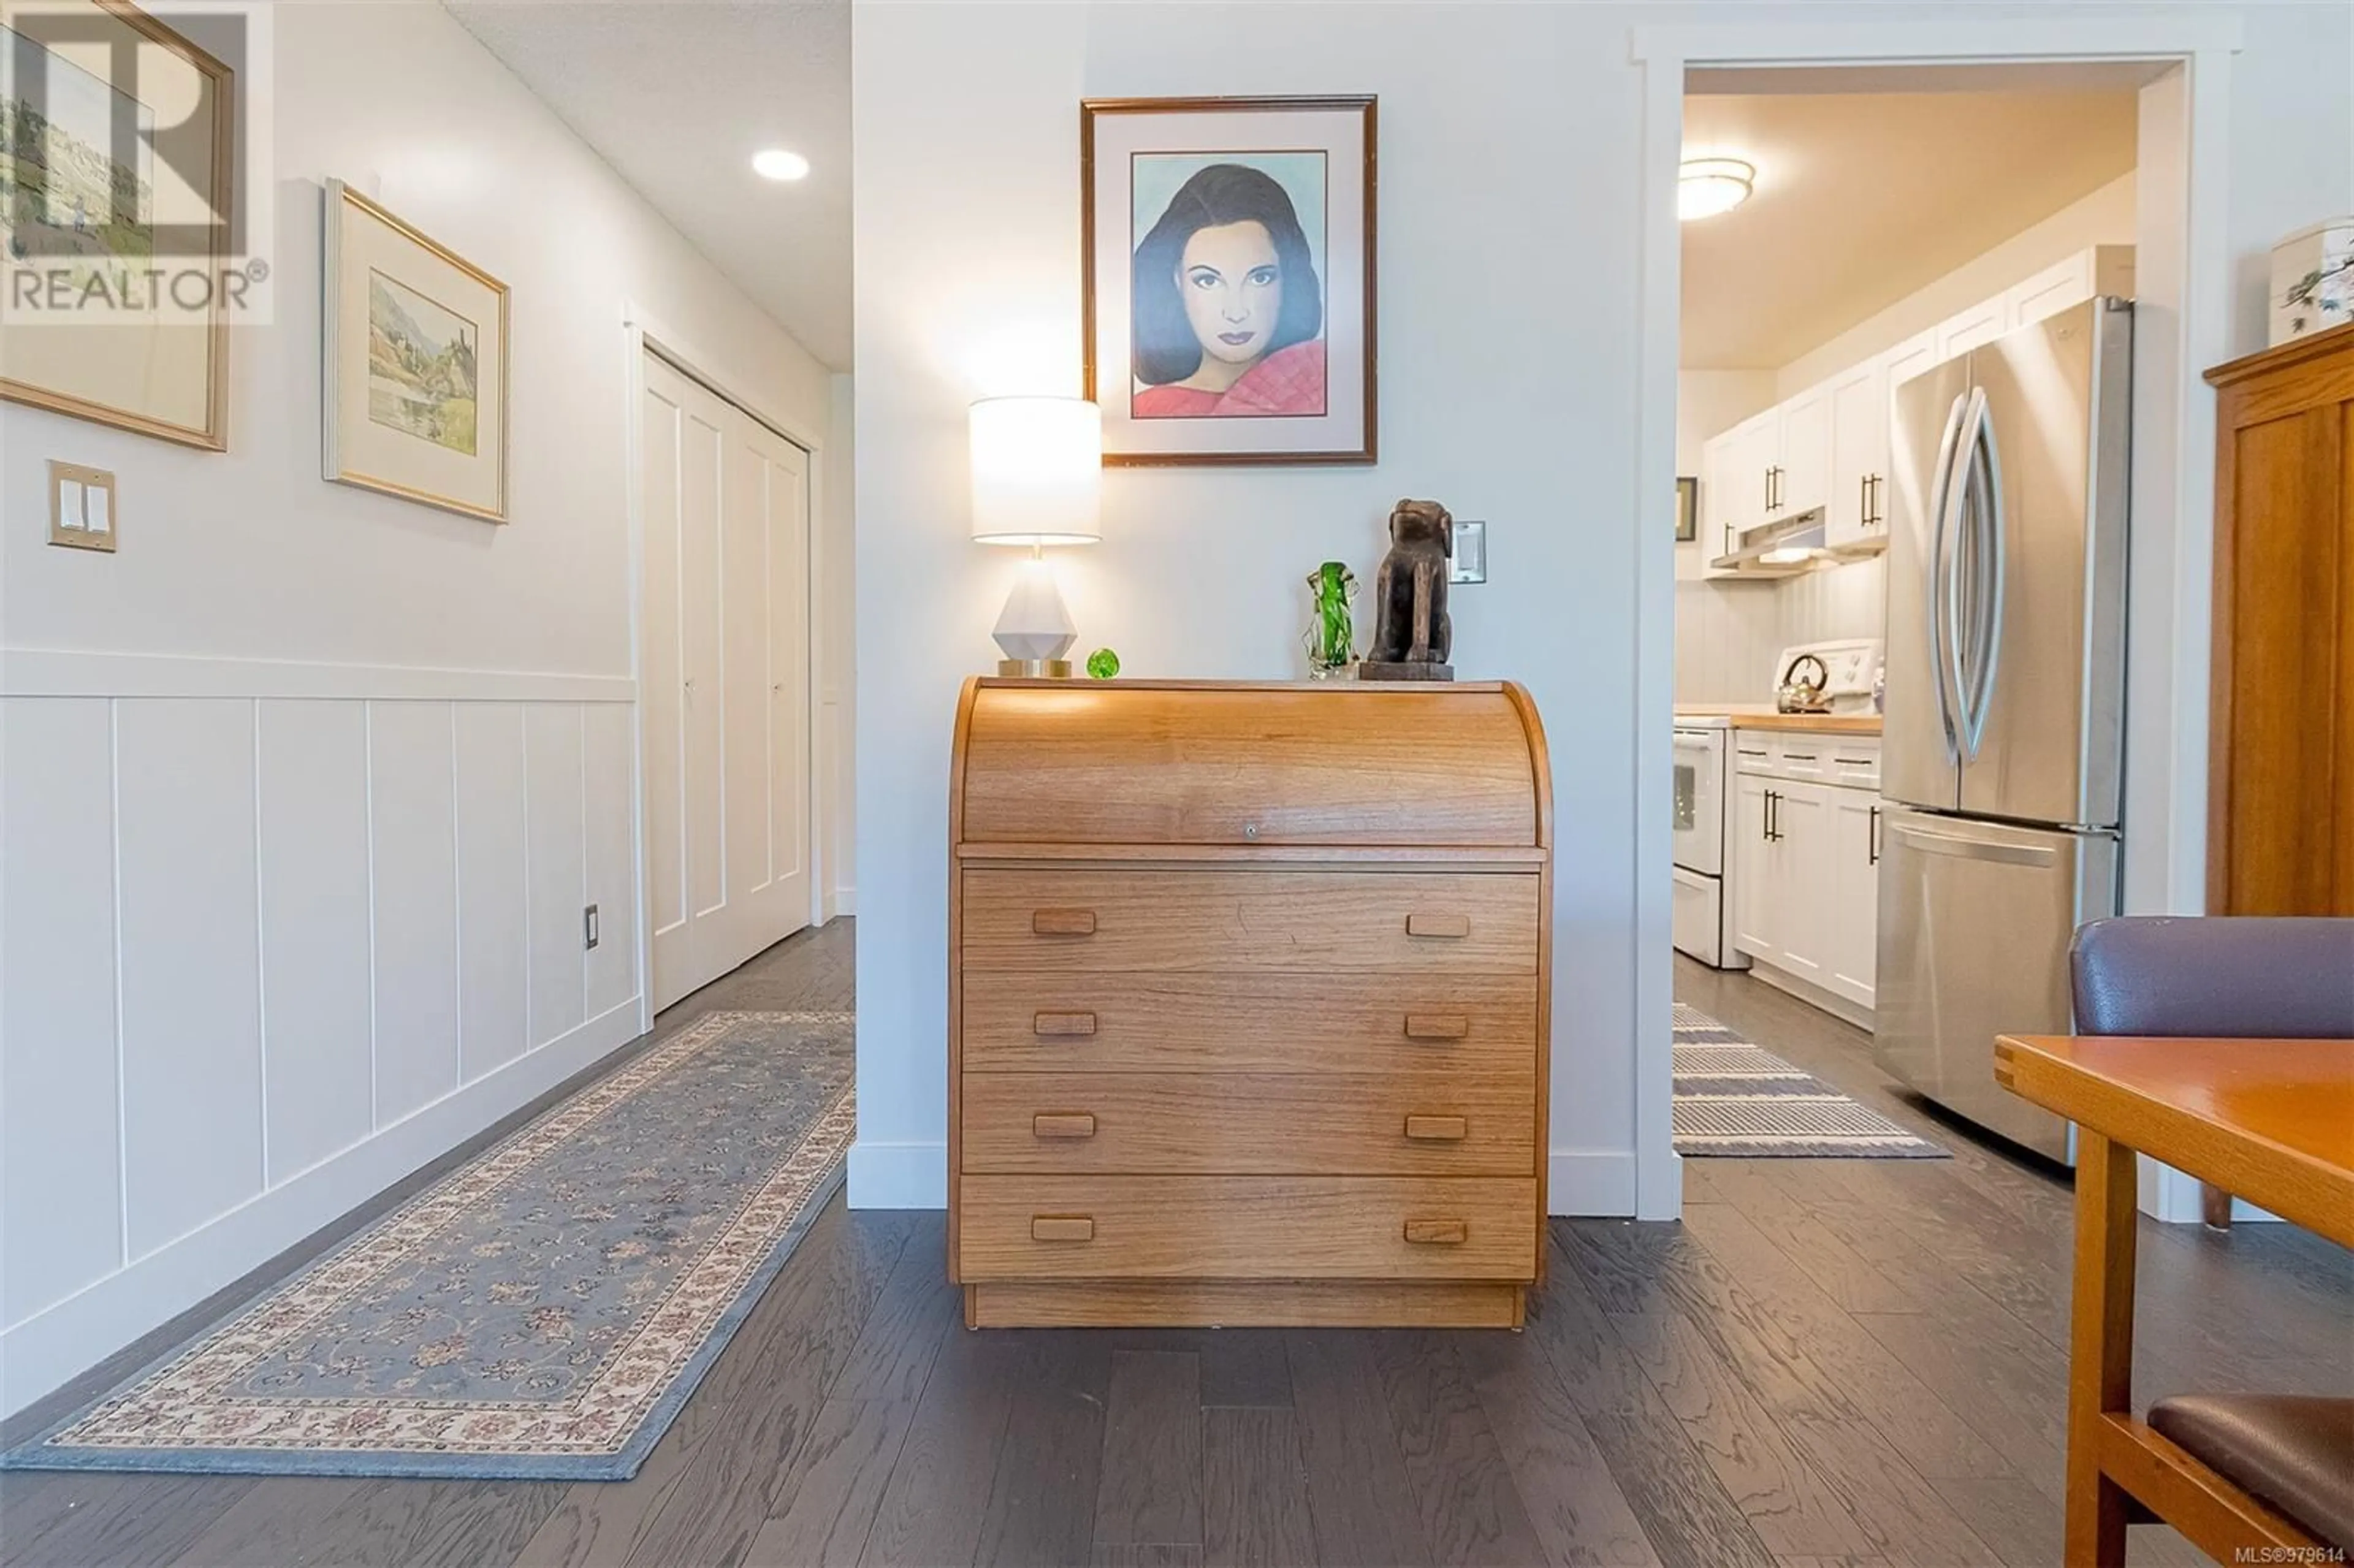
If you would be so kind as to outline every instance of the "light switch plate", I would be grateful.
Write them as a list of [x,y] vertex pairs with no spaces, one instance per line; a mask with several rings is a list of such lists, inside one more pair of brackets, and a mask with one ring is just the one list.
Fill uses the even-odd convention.
[[115,476],[109,471],[52,460],[48,463],[51,503],[49,544],[69,547],[111,552],[117,549],[119,521],[115,500]]
[[1484,520],[1454,520],[1452,526],[1452,551],[1448,579],[1450,584],[1479,584],[1487,581],[1487,568]]

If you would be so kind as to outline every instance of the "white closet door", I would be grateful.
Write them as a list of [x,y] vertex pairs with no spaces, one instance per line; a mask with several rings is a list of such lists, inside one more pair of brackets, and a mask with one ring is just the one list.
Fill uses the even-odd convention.
[[809,905],[806,731],[809,679],[807,578],[807,458],[801,450],[658,357],[647,355],[643,408],[644,559],[641,671],[645,734],[646,835],[654,1006],[664,1007],[807,924]]

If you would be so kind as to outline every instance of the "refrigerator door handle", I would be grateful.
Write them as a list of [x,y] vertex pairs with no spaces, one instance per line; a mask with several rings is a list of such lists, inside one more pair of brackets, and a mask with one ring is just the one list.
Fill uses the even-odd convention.
[[1964,753],[1971,760],[1977,758],[1991,709],[2000,647],[2006,580],[2007,524],[2003,508],[2000,464],[1991,408],[1982,390],[1973,389],[1970,457],[1967,468],[1967,513],[1976,538],[1972,552],[1969,641],[1962,647],[1963,668],[1967,671],[1963,706]]
[[1885,830],[1923,853],[1968,859],[2029,866],[2048,867],[2057,863],[2058,856],[2054,850],[2041,846],[2001,842],[1932,831],[1907,823],[1898,823]]
[[1926,585],[1924,597],[1930,633],[1930,654],[1940,718],[1948,760],[1958,760],[1960,741],[1957,718],[1958,694],[1957,684],[1949,679],[1955,656],[1948,643],[1946,618],[1941,608],[1947,599],[1951,585],[1948,555],[1949,521],[1955,500],[1953,481],[1959,440],[1968,403],[1968,394],[1956,396],[1943,434],[1930,487],[1931,513],[1925,560]]

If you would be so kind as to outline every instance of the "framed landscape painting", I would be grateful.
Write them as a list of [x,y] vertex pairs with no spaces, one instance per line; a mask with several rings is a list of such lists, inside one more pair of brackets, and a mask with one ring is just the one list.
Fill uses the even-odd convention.
[[0,398],[214,451],[227,449],[228,324],[235,295],[248,280],[232,272],[237,92],[233,69],[126,0],[44,0],[43,5],[0,7]]
[[323,306],[323,476],[493,522],[505,522],[507,510],[508,289],[497,281],[339,181],[326,186]]
[[1371,97],[1093,100],[1081,105],[1083,323],[1087,395],[1102,408],[1106,464],[1370,463],[1376,459],[1375,259],[1376,101]]

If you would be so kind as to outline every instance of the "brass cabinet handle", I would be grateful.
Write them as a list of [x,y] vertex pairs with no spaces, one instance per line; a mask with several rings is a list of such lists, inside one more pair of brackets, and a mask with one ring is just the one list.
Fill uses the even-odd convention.
[[1090,1012],[1058,1012],[1039,1011],[1034,1017],[1034,1033],[1040,1037],[1065,1037],[1091,1036],[1097,1032],[1097,1015]]
[[1464,1015],[1410,1014],[1405,1016],[1404,1030],[1406,1038],[1414,1040],[1458,1040],[1468,1037],[1469,1020]]
[[1410,1139],[1423,1141],[1460,1141],[1468,1137],[1468,1124],[1465,1117],[1450,1115],[1410,1115],[1405,1118],[1405,1136]]
[[1463,938],[1469,936],[1469,923],[1468,916],[1417,913],[1409,913],[1406,922],[1406,932],[1411,937],[1447,938]]
[[1044,1242],[1085,1242],[1093,1240],[1094,1224],[1092,1216],[1077,1215],[1034,1215],[1031,1229],[1033,1240]]
[[1085,936],[1094,934],[1097,928],[1097,917],[1093,909],[1042,909],[1034,912],[1032,926],[1034,934],[1044,936]]
[[1033,1136],[1041,1139],[1091,1139],[1096,1133],[1096,1118],[1092,1113],[1041,1113],[1033,1115]]
[[1468,1241],[1468,1223],[1461,1219],[1409,1219],[1405,1222],[1404,1237],[1408,1244],[1447,1245],[1460,1245]]

